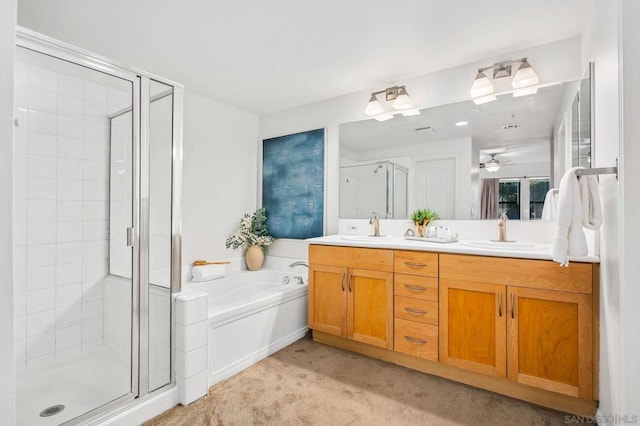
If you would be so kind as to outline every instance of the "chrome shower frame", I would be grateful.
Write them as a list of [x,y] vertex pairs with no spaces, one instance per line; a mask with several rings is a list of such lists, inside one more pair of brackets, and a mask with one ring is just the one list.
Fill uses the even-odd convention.
[[[132,111],[133,123],[132,134],[133,150],[132,155],[133,187],[133,243],[132,294],[131,391],[127,394],[71,420],[64,424],[85,424],[99,421],[119,411],[126,409],[162,392],[175,385],[174,359],[171,354],[171,378],[168,384],[150,392],[148,371],[149,335],[148,325],[149,317],[149,173],[149,129],[150,81],[154,80],[173,87],[172,195],[171,244],[171,279],[170,290],[172,294],[181,291],[181,234],[182,164],[182,134],[184,86],[168,79],[131,67],[19,26],[16,26],[16,46],[27,49],[131,82],[133,88]],[[171,314],[171,353],[175,345],[173,308]]]

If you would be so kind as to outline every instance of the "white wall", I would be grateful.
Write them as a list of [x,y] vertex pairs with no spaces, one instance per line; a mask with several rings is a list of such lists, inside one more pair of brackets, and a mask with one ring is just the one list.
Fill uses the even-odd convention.
[[[621,377],[620,358],[621,354],[620,329],[620,301],[624,296],[621,291],[619,229],[621,214],[619,207],[619,184],[613,176],[600,176],[600,191],[603,208],[604,221],[600,231],[601,281],[600,286],[600,412],[605,415],[622,414],[620,381]],[[600,167],[612,166],[619,155],[620,125],[619,103],[618,28],[619,11],[617,2],[592,0],[589,6],[589,15],[583,36],[582,59],[584,68],[590,60],[595,62],[595,133],[594,166]]]
[[10,425],[15,423],[15,381],[13,330],[13,283],[12,270],[13,266],[12,247],[12,185],[7,184],[12,180],[12,164],[13,100],[13,91],[15,44],[16,0],[5,0],[0,3],[0,158],[0,190],[0,250],[3,254],[0,258],[0,325],[0,393],[0,423]]
[[640,324],[640,286],[637,281],[640,276],[640,264],[637,260],[640,229],[638,222],[640,215],[640,202],[637,185],[640,180],[640,167],[637,166],[640,161],[640,89],[640,33],[637,26],[640,21],[640,3],[635,0],[622,0],[620,15],[622,22],[622,87],[622,133],[620,190],[622,195],[621,212],[621,246],[622,262],[620,294],[621,298],[620,317],[620,346],[621,356],[620,393],[619,410],[623,413],[640,415],[640,341],[640,334],[637,329]]
[[[469,99],[469,89],[478,68],[504,60],[527,56],[539,75],[541,83],[561,80],[568,81],[579,79],[582,73],[582,66],[580,62],[580,38],[574,38],[550,44],[515,52],[505,52],[505,54],[394,83],[405,84],[417,107],[424,108],[453,103]],[[322,127],[326,128],[327,148],[326,212],[327,222],[326,234],[338,233],[339,175],[339,124],[365,119],[364,108],[370,95],[370,90],[366,90],[293,109],[271,114],[261,117],[260,130],[260,140]],[[270,251],[273,255],[298,257],[302,254],[306,255],[304,243],[289,240],[275,242]],[[379,90],[381,87],[372,87],[371,90]]]
[[184,138],[182,227],[183,231],[183,263],[187,264],[196,259],[221,260],[242,256],[241,250],[226,249],[224,243],[228,235],[234,231],[244,213],[251,213],[256,209],[257,185],[257,144],[259,121],[258,116],[217,102],[186,91],[184,102]]

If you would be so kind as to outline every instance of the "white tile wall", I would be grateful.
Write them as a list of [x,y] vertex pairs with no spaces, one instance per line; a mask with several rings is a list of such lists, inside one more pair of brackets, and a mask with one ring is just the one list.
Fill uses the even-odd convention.
[[200,293],[189,291],[184,291],[176,296],[175,302],[176,322],[176,346],[175,350],[176,362],[175,366],[180,404],[187,405],[208,393],[208,348],[207,313],[208,297],[206,293]]
[[[128,105],[130,97],[124,92],[32,64],[16,62],[16,117],[18,121],[14,139],[14,275],[16,363],[28,368],[102,344],[105,333],[105,304],[103,279],[107,274],[108,237],[107,212],[108,173],[110,162],[108,142],[108,113],[116,105],[121,109]],[[130,341],[130,323],[126,333]]]

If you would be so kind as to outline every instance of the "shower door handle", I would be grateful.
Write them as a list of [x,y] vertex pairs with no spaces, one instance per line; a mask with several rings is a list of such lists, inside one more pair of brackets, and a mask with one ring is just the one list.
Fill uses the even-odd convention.
[[133,247],[134,245],[134,228],[132,227],[127,227],[126,232],[126,243],[128,247]]

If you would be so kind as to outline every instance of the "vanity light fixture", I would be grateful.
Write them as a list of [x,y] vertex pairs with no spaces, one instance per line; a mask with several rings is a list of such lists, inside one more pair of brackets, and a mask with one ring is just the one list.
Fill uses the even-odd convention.
[[385,102],[392,102],[391,106],[394,110],[399,111],[405,116],[411,116],[420,114],[419,110],[414,108],[414,105],[408,94],[405,86],[397,86],[389,87],[383,90],[372,92],[368,103],[365,112],[368,116],[372,116],[379,121],[385,121],[393,117],[393,112],[386,112],[377,96],[385,93]]
[[537,75],[526,58],[514,61],[506,61],[478,69],[478,72],[470,90],[470,95],[475,104],[477,105],[496,100],[497,98],[494,92],[494,85],[487,75],[486,71],[493,70],[493,80],[512,76],[514,70],[517,68],[511,84],[514,90],[512,96],[517,97],[536,93],[539,80]]
[[512,81],[512,87],[515,89],[519,89],[530,86],[538,84],[539,82],[538,76],[528,62],[527,58],[523,58],[522,62],[519,67]]
[[477,98],[486,96],[491,94],[494,92],[494,88],[493,84],[489,79],[484,71],[479,70],[477,75],[470,90],[470,94],[472,98]]
[[370,99],[365,110],[365,113],[370,116],[381,114],[384,112],[382,106],[375,95],[373,94],[372,94]]

